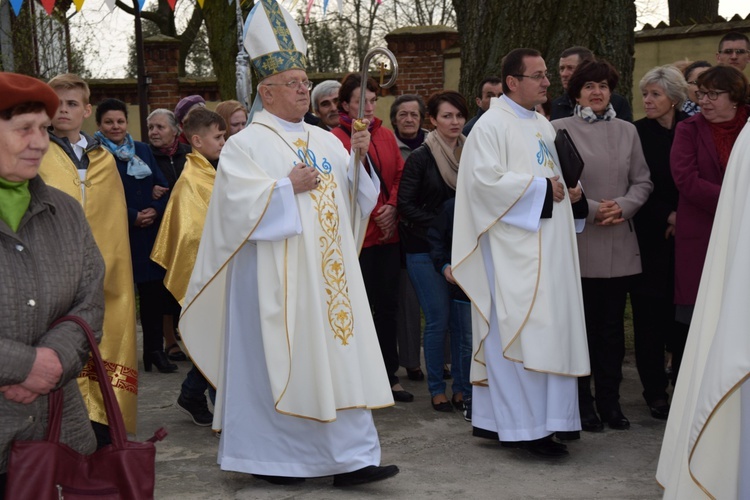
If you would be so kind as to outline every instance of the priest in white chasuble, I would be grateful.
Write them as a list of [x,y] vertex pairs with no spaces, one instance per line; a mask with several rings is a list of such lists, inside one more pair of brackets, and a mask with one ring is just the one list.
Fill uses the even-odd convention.
[[722,186],[681,368],[679,381],[675,389],[659,460],[656,479],[665,488],[664,499],[750,499],[750,336],[747,329],[750,324],[750,288],[748,255],[750,248],[750,121],[739,136],[731,153]]
[[[181,323],[182,336],[194,362],[218,390],[214,426],[222,430],[218,461],[222,469],[250,473],[273,484],[292,484],[309,477],[334,476],[334,486],[348,486],[388,478],[399,472],[397,466],[380,466],[380,444],[370,410],[394,404],[358,263],[359,240],[379,192],[379,181],[355,163],[336,137],[302,121],[309,107],[310,83],[305,72],[305,42],[291,16],[272,0],[260,0],[247,17],[245,45],[261,78],[256,99],[263,107],[252,114],[250,126],[230,138],[223,148],[195,266],[186,296]],[[367,151],[370,133],[365,130],[352,134],[352,148]],[[350,193],[355,169],[360,170],[359,192]]]
[[532,109],[545,101],[548,82],[545,63],[538,50],[514,49],[502,61],[504,96],[493,99],[489,109],[475,125],[463,151],[457,184],[453,244],[453,276],[472,301],[473,352],[471,378],[474,387],[472,422],[475,436],[499,439],[505,446],[525,448],[537,456],[559,457],[567,454],[566,446],[552,439],[556,431],[571,439],[581,427],[577,399],[577,377],[590,374],[575,231],[582,228],[587,209],[580,185],[570,191],[565,188],[554,143],[555,130],[544,117]]

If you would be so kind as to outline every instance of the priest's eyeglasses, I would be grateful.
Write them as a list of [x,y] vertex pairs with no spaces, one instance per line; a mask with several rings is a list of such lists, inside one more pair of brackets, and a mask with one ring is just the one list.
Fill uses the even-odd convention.
[[702,91],[698,90],[694,92],[698,100],[700,100],[705,96],[711,101],[716,101],[720,94],[728,93],[728,91]]
[[296,90],[301,86],[309,91],[313,88],[313,83],[308,80],[292,80],[285,83],[266,83],[263,85],[272,86],[286,86],[287,88]]
[[516,74],[510,75],[519,78],[528,78],[538,82],[542,80],[547,79],[549,78],[549,74],[548,72],[544,72],[542,73],[536,73],[532,75]]
[[731,48],[727,48],[720,51],[720,53],[725,54],[723,55],[732,56],[730,55],[735,54],[738,56],[740,56],[748,53],[749,51],[746,49],[737,48],[735,49]]

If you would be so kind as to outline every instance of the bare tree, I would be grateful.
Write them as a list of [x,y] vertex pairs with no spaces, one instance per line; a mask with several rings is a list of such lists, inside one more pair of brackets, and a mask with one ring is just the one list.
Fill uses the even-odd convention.
[[713,22],[718,15],[719,0],[668,0],[669,12],[669,25],[686,25]]

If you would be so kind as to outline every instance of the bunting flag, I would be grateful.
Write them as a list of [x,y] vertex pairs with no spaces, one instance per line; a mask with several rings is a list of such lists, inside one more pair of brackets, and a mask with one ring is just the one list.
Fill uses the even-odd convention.
[[116,6],[116,0],[104,0],[106,4],[110,11],[111,12],[113,12]]
[[73,4],[74,3],[76,8],[76,12],[80,12],[81,9],[85,0],[73,0]]
[[[172,11],[174,12],[175,8],[175,5],[177,0],[167,0],[168,3]],[[234,0],[229,0],[230,6],[233,1]]]
[[197,2],[201,9],[202,9],[204,4],[205,0],[197,0]]
[[18,16],[19,13],[22,6],[23,0],[9,0],[15,15]]
[[315,0],[308,0],[308,2],[305,19],[305,24],[308,24],[309,22],[310,16],[310,12],[313,4]]
[[[142,11],[146,0],[138,0],[138,5],[139,11]],[[81,0],[82,2],[84,1],[82,0]]]
[[55,5],[55,1],[57,0],[41,0],[41,2],[44,8],[48,15],[52,15]]

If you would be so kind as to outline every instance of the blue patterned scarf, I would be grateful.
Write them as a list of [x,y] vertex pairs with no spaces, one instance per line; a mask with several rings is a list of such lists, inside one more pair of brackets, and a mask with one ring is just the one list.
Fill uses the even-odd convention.
[[139,158],[135,153],[135,149],[134,142],[131,135],[128,132],[125,137],[125,141],[121,145],[117,145],[106,137],[101,131],[97,131],[94,135],[108,151],[114,155],[117,159],[128,162],[127,170],[127,174],[140,180],[153,174],[148,165]]

